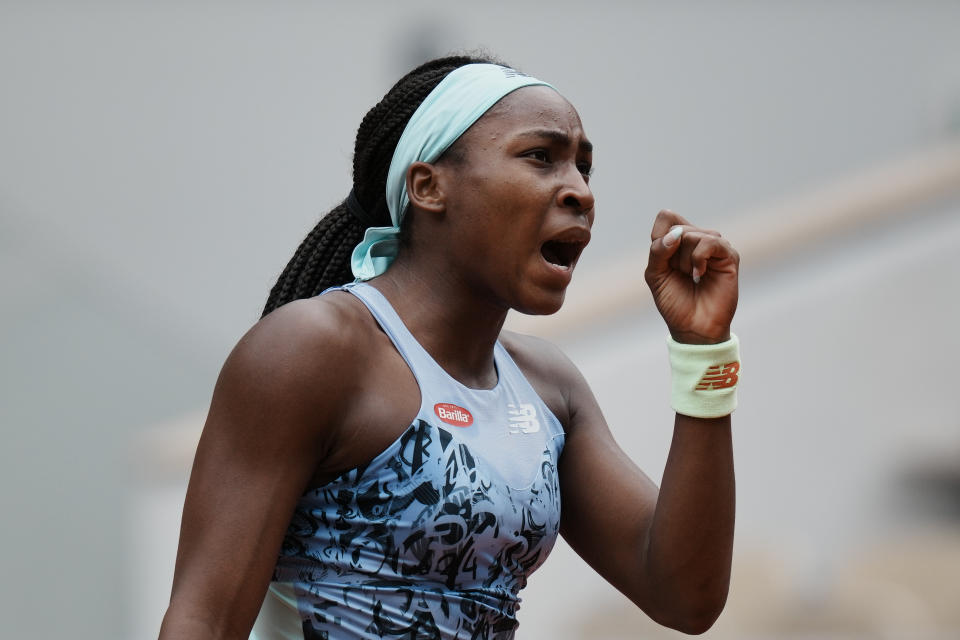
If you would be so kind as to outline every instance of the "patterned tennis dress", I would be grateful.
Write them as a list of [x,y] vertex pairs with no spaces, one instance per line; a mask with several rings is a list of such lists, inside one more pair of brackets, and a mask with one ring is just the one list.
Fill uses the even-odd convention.
[[386,299],[368,284],[342,286],[365,304],[409,365],[419,385],[422,400],[418,415],[405,432],[376,458],[301,496],[287,531],[272,580],[251,637],[260,640],[289,639],[513,639],[520,592],[530,574],[543,563],[559,534],[560,502],[557,465],[564,441],[563,430],[499,341],[495,346],[496,386],[489,390],[469,389],[450,377],[415,340]]

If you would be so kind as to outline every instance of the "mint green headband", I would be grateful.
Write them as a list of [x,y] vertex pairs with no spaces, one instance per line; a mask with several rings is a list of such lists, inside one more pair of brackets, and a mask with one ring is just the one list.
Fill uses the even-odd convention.
[[434,162],[475,122],[504,96],[519,88],[534,85],[553,86],[509,68],[492,64],[469,64],[452,71],[428,95],[409,120],[397,144],[387,176],[385,195],[393,226],[367,228],[363,240],[355,248],[351,257],[352,272],[358,281],[367,280],[383,273],[397,255],[399,228],[409,203],[406,185],[406,171],[415,162]]

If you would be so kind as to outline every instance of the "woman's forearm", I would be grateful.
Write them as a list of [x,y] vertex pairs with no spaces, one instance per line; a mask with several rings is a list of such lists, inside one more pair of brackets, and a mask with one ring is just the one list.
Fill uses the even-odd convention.
[[677,414],[672,442],[653,518],[648,532],[645,569],[655,599],[654,614],[660,623],[688,632],[699,633],[709,628],[722,611],[728,592],[735,520],[735,486],[731,436],[730,417],[703,419]]

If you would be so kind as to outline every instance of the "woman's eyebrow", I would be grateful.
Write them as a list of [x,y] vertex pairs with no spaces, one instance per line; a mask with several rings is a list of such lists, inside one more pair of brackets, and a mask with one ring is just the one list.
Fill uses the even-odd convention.
[[[571,145],[571,137],[563,131],[554,129],[534,129],[521,132],[518,136],[525,137],[535,137],[546,138],[566,146]],[[588,152],[592,152],[593,148],[593,144],[585,138],[581,138],[578,145],[580,151]]]

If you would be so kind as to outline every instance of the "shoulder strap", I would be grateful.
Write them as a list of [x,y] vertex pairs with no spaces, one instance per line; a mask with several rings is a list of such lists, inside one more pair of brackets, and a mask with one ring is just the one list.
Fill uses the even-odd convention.
[[387,299],[375,288],[363,282],[354,282],[339,288],[350,293],[359,299],[364,304],[393,343],[410,368],[418,382],[423,386],[424,376],[432,377],[443,371],[410,332]]

